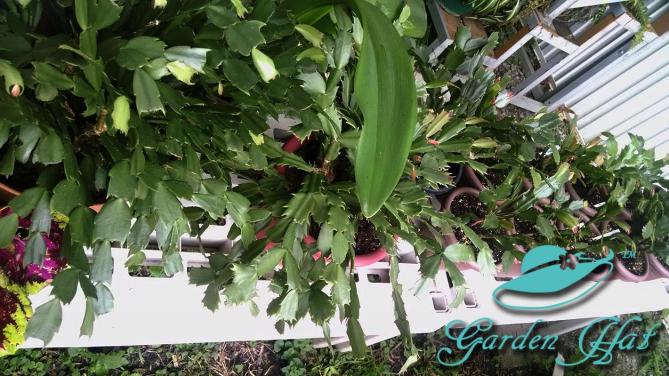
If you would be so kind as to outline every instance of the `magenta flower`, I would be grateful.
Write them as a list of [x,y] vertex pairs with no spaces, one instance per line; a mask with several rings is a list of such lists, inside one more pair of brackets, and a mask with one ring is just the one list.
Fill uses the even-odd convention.
[[[19,229],[12,243],[9,247],[0,249],[0,268],[4,273],[12,282],[20,284],[37,283],[50,282],[61,269],[65,267],[67,261],[60,255],[60,246],[62,239],[62,232],[55,222],[52,222],[50,233],[41,235],[45,243],[46,248],[46,252],[42,265],[30,264],[24,267],[23,262],[27,240],[27,236],[31,221],[25,218],[19,218]],[[12,209],[6,208],[0,211],[0,217],[10,214]]]

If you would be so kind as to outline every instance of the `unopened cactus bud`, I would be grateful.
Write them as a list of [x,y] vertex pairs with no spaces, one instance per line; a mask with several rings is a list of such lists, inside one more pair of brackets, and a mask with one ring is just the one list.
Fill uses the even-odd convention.
[[502,90],[497,96],[494,101],[494,105],[498,108],[503,108],[507,106],[510,102],[512,97],[513,97],[513,93],[511,91],[507,90]]
[[13,97],[17,97],[21,95],[22,91],[21,88],[22,87],[17,84],[14,84],[11,89],[11,94]]
[[267,83],[279,75],[279,73],[276,69],[273,61],[271,58],[254,47],[251,52],[252,56],[253,63],[260,75],[263,81]]

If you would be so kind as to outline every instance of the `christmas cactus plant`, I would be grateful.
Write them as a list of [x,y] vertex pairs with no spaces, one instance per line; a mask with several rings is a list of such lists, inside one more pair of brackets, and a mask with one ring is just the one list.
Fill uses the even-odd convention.
[[[659,164],[643,151],[619,151],[610,141],[602,146],[580,146],[573,131],[558,139],[563,121],[555,114],[538,114],[523,120],[497,119],[494,103],[507,81],[495,78],[482,64],[497,42],[497,35],[476,39],[463,27],[443,61],[429,62],[420,39],[427,30],[424,2],[410,0],[392,7],[362,0],[334,1],[206,1],[184,0],[146,2],[102,0],[46,1],[33,0],[0,4],[0,40],[11,41],[15,49],[0,48],[0,72],[4,85],[0,93],[0,187],[10,187],[0,197],[9,199],[0,216],[0,252],[3,298],[8,302],[3,347],[9,351],[20,341],[23,331],[48,343],[58,329],[63,308],[81,289],[87,300],[81,335],[91,335],[95,318],[112,310],[113,247],[129,248],[128,268],[142,265],[152,233],[162,253],[162,268],[167,277],[183,271],[179,240],[185,233],[198,238],[208,226],[232,222],[229,238],[235,241],[233,249],[208,253],[209,267],[190,269],[191,283],[208,286],[202,303],[212,311],[224,304],[249,304],[253,312],[257,281],[267,277],[276,296],[267,310],[277,318],[279,331],[309,315],[326,332],[338,309],[346,323],[354,352],[364,353],[364,332],[359,322],[360,303],[356,291],[355,268],[381,260],[388,262],[397,324],[409,350],[414,350],[398,281],[400,266],[396,243],[401,239],[414,247],[425,287],[444,265],[456,290],[455,306],[464,298],[465,282],[459,264],[477,261],[482,273],[496,273],[495,249],[505,267],[524,256],[518,249],[549,241],[573,250],[604,246],[615,238],[596,238],[600,225],[618,221],[625,203],[638,195],[643,213],[641,236],[661,248],[664,209],[658,203],[667,182],[658,178]],[[456,183],[453,172],[458,165],[475,182],[477,216],[435,206]],[[606,186],[611,195],[597,215],[588,215],[588,200],[570,196],[568,187],[578,180],[593,179],[585,185]],[[53,299],[37,308],[26,330],[30,309],[23,293],[50,281]],[[267,124],[286,117],[294,122],[283,135]]]
[[[364,1],[310,3],[270,1],[257,2],[193,1],[145,2],[98,0],[5,2],[0,8],[0,38],[12,41],[13,49],[0,49],[0,75],[5,83],[0,99],[0,134],[2,187],[10,187],[1,197],[12,198],[8,205],[17,216],[33,218],[33,227],[25,239],[24,260],[38,264],[46,256],[47,242],[41,235],[54,217],[65,218],[61,249],[68,266],[53,280],[54,300],[36,309],[33,334],[47,342],[58,327],[62,303],[69,303],[80,286],[89,301],[81,334],[90,334],[94,317],[111,309],[112,244],[123,244],[132,251],[127,266],[141,265],[150,234],[156,232],[167,276],[184,268],[177,247],[182,234],[199,232],[229,214],[246,241],[253,234],[258,212],[249,211],[249,200],[231,189],[230,173],[265,169],[276,163],[306,167],[267,135],[267,119],[284,115],[300,117],[304,128],[326,126],[337,139],[336,108],[328,102],[334,86],[356,87],[364,125],[359,142],[365,162],[356,171],[360,178],[354,190],[368,217],[381,208],[399,179],[408,151],[407,135],[415,124],[415,91],[412,68],[401,35],[421,35],[425,31],[423,2],[412,2],[410,9],[383,10]],[[333,67],[324,87],[313,75],[325,66]],[[353,70],[376,79],[350,84]],[[376,142],[384,136],[396,149],[381,148]],[[355,43],[360,55],[354,64],[348,62]],[[86,249],[92,249],[92,265],[87,261]],[[50,325],[40,324],[46,317]]]

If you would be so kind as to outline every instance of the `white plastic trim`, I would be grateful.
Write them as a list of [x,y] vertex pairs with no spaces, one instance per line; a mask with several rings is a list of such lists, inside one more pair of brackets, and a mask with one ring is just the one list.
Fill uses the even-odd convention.
[[[131,277],[124,266],[127,255],[127,249],[115,248],[113,281],[111,287],[115,299],[113,312],[97,318],[92,338],[78,336],[84,312],[85,300],[80,290],[72,303],[64,307],[62,327],[47,347],[77,347],[118,346],[285,339],[317,339],[321,346],[325,345],[322,328],[312,323],[308,317],[282,334],[275,329],[276,318],[266,316],[267,305],[276,295],[269,290],[269,281],[259,280],[256,301],[261,313],[254,317],[247,306],[222,306],[215,312],[210,312],[201,303],[206,287],[189,285],[186,271],[169,278]],[[492,299],[492,293],[497,286],[504,282],[472,270],[464,270],[468,295],[465,303],[456,308],[448,307],[454,296],[445,271],[441,270],[430,287],[416,293],[416,286],[420,278],[419,267],[410,244],[400,239],[397,244],[400,266],[399,281],[403,287],[403,299],[413,333],[427,333],[436,331],[452,320],[471,321],[481,317],[491,317],[498,325],[532,323],[538,319],[553,321],[589,318],[647,311],[655,311],[669,308],[669,279],[659,279],[638,283],[632,283],[615,280],[608,282],[586,300],[560,311],[521,313],[507,311],[497,306]],[[357,270],[358,279],[357,288],[361,303],[360,322],[370,343],[397,336],[389,276],[389,263],[380,262]],[[345,323],[340,321],[338,312],[330,323],[330,331],[333,345],[344,351],[348,349]],[[181,252],[185,268],[207,265],[207,259],[201,254],[193,252]],[[213,226],[201,237],[206,241],[226,242],[227,229],[220,226]],[[31,298],[35,307],[50,299],[50,287]],[[161,251],[146,250],[147,264],[157,264],[161,258]],[[28,338],[23,348],[43,347],[41,341]],[[527,300],[528,304],[537,300]]]

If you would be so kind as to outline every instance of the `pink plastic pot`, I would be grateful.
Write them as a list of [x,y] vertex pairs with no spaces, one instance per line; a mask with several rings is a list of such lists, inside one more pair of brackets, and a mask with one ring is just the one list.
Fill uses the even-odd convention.
[[[287,152],[291,153],[295,153],[297,151],[302,147],[304,143],[295,136],[291,136],[291,138],[283,145],[282,149]],[[285,175],[288,166],[282,165],[277,165],[276,168],[279,174]]]
[[648,262],[650,267],[657,276],[661,278],[669,278],[669,269],[661,263],[659,259],[654,255],[648,255]]
[[[576,191],[572,184],[568,182],[565,184],[565,188],[568,193],[573,200],[583,200],[580,196]],[[592,218],[597,215],[597,211],[593,206],[590,206],[579,209],[588,216]],[[623,209],[622,213],[617,217],[621,220],[626,221],[632,221],[632,217],[631,213],[627,210]],[[605,221],[601,226],[599,231],[602,234],[609,232],[606,230],[610,222],[611,221]],[[608,190],[605,188],[601,188],[604,194],[608,195]]]
[[[386,248],[381,247],[372,252],[364,255],[355,255],[355,267],[364,267],[381,261],[388,255]],[[264,239],[267,235],[267,231],[277,223],[277,219],[273,219],[267,227],[259,231],[256,235],[256,240]],[[307,233],[303,239],[304,244],[309,245],[316,243],[316,239]],[[269,240],[263,251],[268,251],[277,245]],[[318,251],[312,256],[315,261],[321,258],[321,252]],[[330,262],[331,258],[328,256],[326,259],[326,263]]]
[[[572,199],[578,201],[582,200],[582,198],[578,194],[571,183],[567,182],[565,185],[565,189]],[[585,207],[581,209],[586,215],[590,217],[594,217],[597,213],[597,209],[596,211],[593,207]]]
[[631,282],[641,282],[645,280],[649,277],[651,267],[649,259],[647,254],[643,254],[646,259],[647,266],[644,274],[639,276],[629,271],[624,265],[619,257],[617,255],[614,259],[614,265],[620,279],[624,281]]
[[[541,205],[542,206],[549,206],[551,202],[552,201],[548,198],[543,198],[538,200],[537,205],[535,205],[535,208],[539,209]],[[526,191],[530,191],[534,188],[532,182],[527,178],[523,178],[523,186],[525,187]]]
[[381,261],[387,256],[387,252],[385,248],[381,247],[370,253],[363,255],[355,255],[355,267],[364,267]]
[[[598,281],[607,276],[608,270],[608,266],[601,271],[597,272],[596,269],[588,275],[586,279],[590,281]],[[616,275],[616,267],[614,267],[614,268],[609,275],[607,279],[608,280],[612,280]],[[602,254],[602,257],[604,257],[608,254]]]

